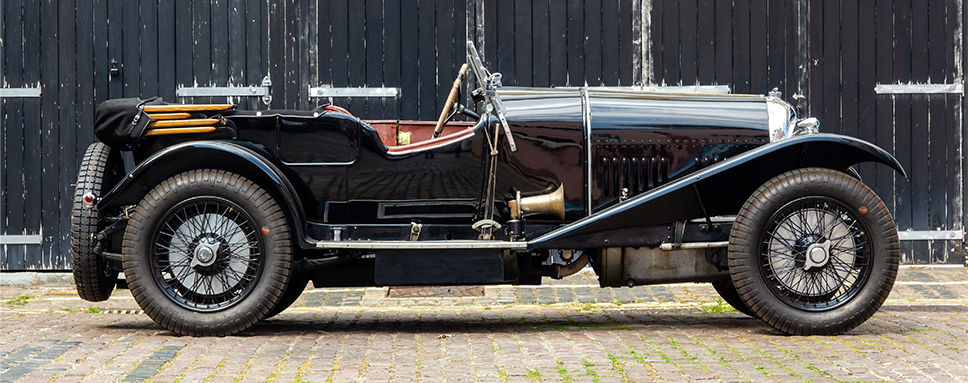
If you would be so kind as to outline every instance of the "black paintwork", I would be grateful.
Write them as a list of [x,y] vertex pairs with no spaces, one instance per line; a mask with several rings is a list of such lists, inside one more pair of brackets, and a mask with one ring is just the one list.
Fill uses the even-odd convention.
[[[549,191],[562,184],[565,188],[566,220],[540,215],[528,216],[525,235],[531,249],[630,246],[655,246],[666,240],[669,224],[710,216],[735,214],[748,196],[770,178],[793,168],[816,166],[846,171],[855,163],[869,161],[885,163],[904,173],[890,154],[866,142],[848,137],[822,134],[796,137],[768,144],[766,101],[762,96],[659,94],[570,89],[504,88],[501,94],[517,147],[514,153],[501,138],[497,169],[497,211],[495,219],[504,223],[508,218],[504,194],[518,191],[525,195]],[[391,155],[372,127],[351,115],[319,110],[299,111],[232,112],[224,114],[232,128],[205,137],[210,139],[178,142],[179,137],[156,140],[136,151],[137,167],[99,202],[99,209],[112,209],[137,203],[150,188],[178,172],[210,166],[235,171],[263,185],[281,201],[303,249],[313,249],[316,240],[333,240],[337,229],[341,240],[407,240],[411,222],[420,222],[427,226],[419,240],[477,239],[477,233],[469,227],[479,216],[486,172],[487,147],[485,130],[494,131],[488,118],[475,125],[473,138],[435,149],[402,155]],[[631,200],[618,202],[624,188]],[[495,239],[506,238],[499,231]]]

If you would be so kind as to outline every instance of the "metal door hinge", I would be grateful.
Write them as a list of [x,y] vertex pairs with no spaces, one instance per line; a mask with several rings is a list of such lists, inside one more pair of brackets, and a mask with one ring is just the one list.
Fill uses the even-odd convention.
[[176,91],[176,96],[181,97],[262,97],[262,102],[268,106],[271,102],[272,98],[271,93],[271,80],[267,74],[261,81],[261,86],[237,86],[215,87],[179,87]]

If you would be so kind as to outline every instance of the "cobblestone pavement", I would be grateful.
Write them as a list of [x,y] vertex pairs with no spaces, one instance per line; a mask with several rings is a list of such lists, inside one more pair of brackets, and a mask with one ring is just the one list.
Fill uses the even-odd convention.
[[290,381],[549,381],[602,382],[667,380],[716,381],[968,381],[968,269],[902,269],[900,279],[886,305],[868,322],[845,335],[830,337],[784,337],[758,321],[729,309],[707,284],[687,284],[611,289],[598,289],[593,275],[583,274],[541,286],[485,286],[483,297],[386,298],[387,288],[307,290],[293,308],[239,336],[207,338],[180,337],[158,327],[140,311],[127,291],[117,291],[109,301],[96,304],[81,301],[71,287],[0,288],[0,379],[4,381],[179,381],[183,382]]

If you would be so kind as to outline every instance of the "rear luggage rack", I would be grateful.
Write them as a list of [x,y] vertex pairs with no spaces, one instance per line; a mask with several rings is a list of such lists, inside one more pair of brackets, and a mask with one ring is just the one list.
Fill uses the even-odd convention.
[[171,105],[144,105],[143,110],[151,120],[144,136],[155,136],[181,134],[211,133],[216,131],[218,126],[225,126],[225,121],[220,118],[202,118],[192,119],[192,112],[216,112],[234,109],[233,104],[173,104]]

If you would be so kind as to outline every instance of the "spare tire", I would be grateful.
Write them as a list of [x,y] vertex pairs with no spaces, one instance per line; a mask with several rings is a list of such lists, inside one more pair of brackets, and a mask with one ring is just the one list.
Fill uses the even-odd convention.
[[71,250],[73,275],[77,292],[82,299],[93,302],[108,300],[111,295],[117,282],[118,273],[109,261],[105,260],[96,253],[97,233],[104,228],[102,216],[93,205],[84,203],[84,196],[89,193],[95,197],[101,196],[106,191],[110,189],[123,174],[123,162],[119,153],[101,142],[95,142],[89,146],[81,162],[73,202],[71,228]]

